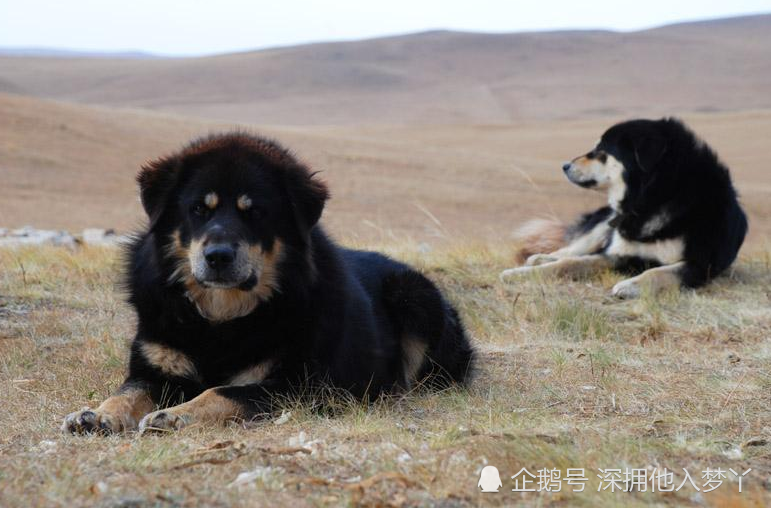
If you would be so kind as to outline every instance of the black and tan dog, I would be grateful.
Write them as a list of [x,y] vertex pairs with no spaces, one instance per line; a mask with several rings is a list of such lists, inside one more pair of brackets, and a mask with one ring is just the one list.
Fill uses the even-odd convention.
[[[640,274],[617,283],[612,291],[615,296],[626,298],[638,297],[644,289],[656,292],[669,287],[698,287],[720,274],[734,262],[747,231],[747,219],[738,201],[728,170],[709,147],[677,119],[635,120],[617,124],[606,131],[594,149],[563,166],[563,170],[570,181],[582,187],[608,192],[608,205],[585,215],[569,228],[543,221],[526,231],[525,246],[527,253],[525,266],[504,271],[501,276],[504,280],[532,272],[566,275],[586,274],[608,268]],[[551,248],[565,245],[555,251],[533,252],[547,247],[551,240],[558,240]]]
[[62,428],[67,432],[173,430],[190,424],[252,418],[272,412],[283,399],[315,386],[333,386],[363,400],[409,389],[421,381],[429,386],[461,384],[468,379],[474,355],[456,311],[429,280],[411,268],[377,253],[349,250],[336,246],[317,224],[328,195],[325,185],[283,148],[270,141],[240,132],[197,140],[178,153],[145,165],[138,178],[142,203],[149,217],[149,226],[131,243],[127,268],[130,300],[138,316],[138,329],[131,348],[128,377],[116,393],[95,409],[86,409],[67,415]]

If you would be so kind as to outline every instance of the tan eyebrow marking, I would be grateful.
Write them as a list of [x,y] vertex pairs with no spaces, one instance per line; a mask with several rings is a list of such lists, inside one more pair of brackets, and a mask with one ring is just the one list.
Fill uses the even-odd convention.
[[237,202],[237,206],[239,210],[245,211],[251,208],[252,204],[252,200],[246,195],[242,195],[238,198]]
[[208,192],[210,193],[206,194],[204,198],[204,202],[207,207],[211,209],[215,209],[217,207],[219,199],[217,194],[214,192]]

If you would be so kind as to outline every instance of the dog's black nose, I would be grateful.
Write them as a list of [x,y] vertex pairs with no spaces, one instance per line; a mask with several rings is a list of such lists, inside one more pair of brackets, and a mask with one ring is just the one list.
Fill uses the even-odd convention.
[[230,246],[225,244],[215,244],[209,246],[204,249],[204,256],[208,265],[213,269],[220,269],[228,266],[233,263],[236,253],[234,249]]
[[572,164],[569,162],[567,162],[563,164],[562,168],[564,172],[568,172]]

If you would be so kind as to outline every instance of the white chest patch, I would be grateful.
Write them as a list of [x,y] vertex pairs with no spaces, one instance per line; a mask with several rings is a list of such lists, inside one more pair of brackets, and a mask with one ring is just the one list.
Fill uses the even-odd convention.
[[611,208],[616,211],[620,210],[620,204],[626,194],[627,188],[626,184],[623,178],[624,167],[622,163],[612,156],[608,154],[605,166],[607,172],[608,184],[608,203]]
[[627,188],[625,183],[620,175],[612,181],[608,189],[608,205],[614,210],[619,211],[621,207],[621,202],[626,194]]
[[684,242],[682,238],[676,238],[652,242],[637,242],[624,239],[616,230],[606,251],[606,255],[617,256],[631,256],[654,260],[664,265],[676,263],[683,259],[684,251]]

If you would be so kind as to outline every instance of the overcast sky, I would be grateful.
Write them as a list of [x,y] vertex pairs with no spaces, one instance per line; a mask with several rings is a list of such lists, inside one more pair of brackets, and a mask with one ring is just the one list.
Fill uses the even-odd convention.
[[496,32],[575,28],[597,28],[632,30],[686,20],[703,19],[771,11],[771,0],[648,0],[633,2],[614,0],[557,1],[553,0],[500,1],[484,0],[261,0],[58,0],[0,0],[0,47],[41,47],[98,51],[137,50],[166,55],[190,55],[219,53],[319,41],[354,39],[443,28],[447,29]]

